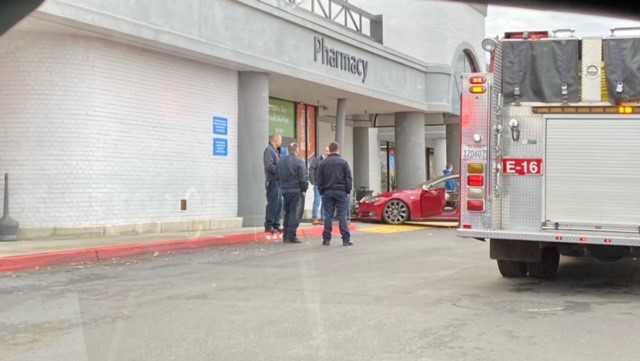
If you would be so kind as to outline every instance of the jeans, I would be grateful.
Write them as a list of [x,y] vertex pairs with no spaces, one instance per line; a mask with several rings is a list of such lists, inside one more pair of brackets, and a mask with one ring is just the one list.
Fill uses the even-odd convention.
[[319,220],[323,218],[322,205],[322,200],[319,189],[317,185],[314,185],[314,196],[312,210],[312,218],[315,220]]
[[292,240],[296,238],[297,229],[299,224],[298,211],[301,194],[300,192],[283,192],[284,204],[284,229],[283,240]]
[[280,227],[280,217],[282,206],[282,197],[278,183],[275,181],[268,181],[266,184],[266,194],[267,202],[265,216],[265,225],[264,223],[265,230],[269,231],[269,230]]
[[348,199],[349,195],[343,191],[325,191],[322,197],[324,216],[324,222],[323,241],[331,241],[333,215],[335,214],[339,222],[339,227],[343,242],[350,242],[350,232],[348,226],[347,215],[349,211],[348,206]]

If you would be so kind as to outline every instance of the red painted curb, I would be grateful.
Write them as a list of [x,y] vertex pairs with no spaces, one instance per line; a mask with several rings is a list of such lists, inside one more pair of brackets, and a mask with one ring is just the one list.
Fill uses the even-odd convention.
[[[0,272],[12,272],[36,269],[48,266],[76,263],[94,263],[105,260],[160,252],[192,250],[220,246],[278,243],[282,241],[281,235],[274,235],[261,232],[259,233],[244,233],[219,236],[198,237],[198,238],[126,244],[107,246],[37,253],[25,255],[12,256],[0,258]],[[315,226],[298,230],[300,238],[317,237],[322,236],[323,226]],[[349,228],[354,232],[357,228],[352,224]],[[334,230],[333,235],[339,235],[338,231]]]

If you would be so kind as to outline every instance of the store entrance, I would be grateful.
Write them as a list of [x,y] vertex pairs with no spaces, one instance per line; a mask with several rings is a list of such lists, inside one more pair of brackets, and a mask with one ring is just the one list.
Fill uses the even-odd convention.
[[276,133],[281,135],[283,139],[283,146],[280,151],[281,155],[287,155],[287,145],[293,142],[298,142],[300,149],[300,158],[307,162],[317,154],[317,107],[315,106],[271,97],[269,100],[269,134],[275,134]]
[[381,190],[388,192],[395,190],[397,188],[396,177],[396,163],[395,144],[392,142],[384,142],[380,148],[381,176]]
[[[280,151],[281,156],[288,155],[288,150],[287,145],[296,142],[299,146],[299,158],[305,161],[307,168],[312,159],[317,153],[317,136],[318,132],[317,125],[317,107],[312,105],[301,103],[270,97],[269,102],[269,134],[281,134],[283,142]],[[301,197],[298,209],[298,218],[303,220],[306,208],[310,211],[310,207],[313,201],[314,191],[306,192],[306,197]]]
[[426,180],[432,179],[436,173],[433,171],[434,167],[434,148],[429,148],[428,146],[425,150],[426,170]]

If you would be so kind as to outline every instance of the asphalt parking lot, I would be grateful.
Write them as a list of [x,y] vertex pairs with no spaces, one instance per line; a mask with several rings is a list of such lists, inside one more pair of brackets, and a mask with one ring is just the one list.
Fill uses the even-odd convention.
[[300,245],[268,245],[216,248],[191,253],[160,255],[85,266],[66,266],[38,272],[0,276],[0,360],[293,360],[631,360],[637,358],[640,346],[635,338],[640,332],[640,286],[638,262],[631,259],[617,263],[605,264],[590,260],[562,258],[558,278],[552,281],[532,279],[501,279],[494,261],[488,260],[488,245],[479,241],[457,238],[453,230],[408,226],[392,228],[371,227],[354,235],[354,248],[342,248],[335,240],[331,247],[322,247],[318,239],[309,239]]

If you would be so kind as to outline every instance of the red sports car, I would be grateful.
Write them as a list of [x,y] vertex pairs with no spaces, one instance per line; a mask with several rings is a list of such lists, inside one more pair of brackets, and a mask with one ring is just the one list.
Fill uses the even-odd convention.
[[380,193],[367,196],[358,202],[357,209],[357,218],[361,220],[382,221],[391,224],[400,224],[406,221],[417,221],[434,220],[457,221],[459,217],[459,199],[458,195],[459,183],[459,175],[451,175],[434,179],[426,182],[414,189]]

